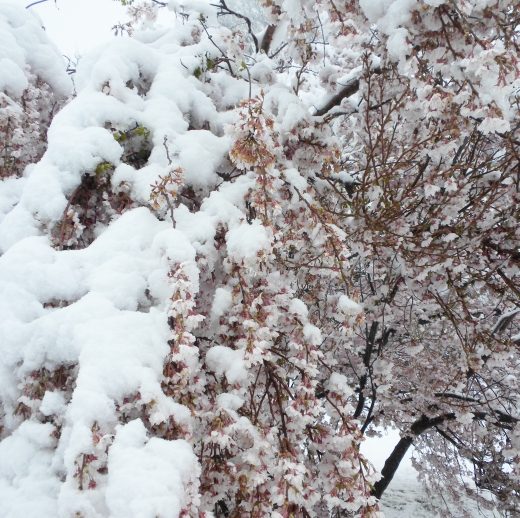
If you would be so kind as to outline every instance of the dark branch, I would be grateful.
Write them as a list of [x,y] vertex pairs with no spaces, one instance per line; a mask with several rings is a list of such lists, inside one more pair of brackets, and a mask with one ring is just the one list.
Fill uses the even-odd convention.
[[[381,472],[382,477],[379,481],[375,483],[371,494],[380,500],[382,495],[392,480],[401,462],[409,448],[412,445],[414,438],[419,436],[428,430],[434,427],[439,433],[440,431],[437,427],[446,421],[452,421],[457,418],[455,413],[450,413],[431,418],[424,415],[413,424],[410,429],[411,434],[401,438],[390,455],[387,459]],[[492,423],[500,428],[509,429],[513,428],[509,425],[520,421],[520,420],[502,412],[494,410],[494,417],[496,421]],[[489,421],[490,414],[486,412],[473,412],[474,415],[473,420],[485,420]],[[456,396],[453,394],[449,394],[449,396]],[[444,434],[441,435],[446,438]]]
[[357,419],[361,414],[363,412],[365,400],[364,390],[368,379],[368,373],[375,341],[376,336],[379,324],[379,322],[372,322],[370,330],[367,335],[367,344],[363,358],[363,362],[366,368],[367,372],[361,377],[359,385],[359,394],[358,403],[356,409],[353,416]]
[[[319,116],[325,115],[329,111],[334,107],[340,105],[343,99],[349,97],[353,95],[359,91],[360,81],[359,77],[353,78],[344,85],[342,87],[327,103],[323,108],[317,109],[314,115]],[[381,73],[381,68],[375,68],[371,71],[377,74]]]
[[424,415],[410,427],[412,435],[406,436],[400,439],[391,454],[387,459],[381,472],[382,477],[379,481],[375,483],[371,494],[377,498],[380,499],[386,489],[392,480],[401,462],[412,443],[414,438],[422,434],[427,430],[440,424],[446,419],[443,415],[435,418],[429,418]]
[[359,89],[359,85],[360,83],[359,78],[355,78],[350,81],[337,92],[328,102],[325,106],[320,109],[316,110],[315,116],[321,116],[326,114],[330,110],[334,107],[340,105],[343,99],[351,96],[356,93]]
[[260,50],[262,50],[267,54],[268,54],[273,38],[276,29],[276,25],[269,25],[267,28],[262,40],[260,47]]
[[387,459],[381,472],[382,477],[379,481],[375,483],[371,494],[377,498],[380,499],[382,495],[392,480],[401,462],[409,448],[413,442],[413,437],[408,436],[401,439]]
[[491,238],[487,238],[482,241],[482,245],[485,247],[490,248],[500,254],[511,256],[510,257],[515,260],[520,260],[520,252],[516,249],[508,249],[504,248],[498,244],[492,242]]
[[456,399],[469,402],[477,403],[481,403],[481,400],[466,396],[458,394],[445,392],[438,392],[433,394],[435,397],[446,398]]
[[[47,1],[49,0],[40,0],[36,1],[26,6],[26,9],[28,9],[33,6]],[[56,0],[55,0],[55,4],[56,2]]]

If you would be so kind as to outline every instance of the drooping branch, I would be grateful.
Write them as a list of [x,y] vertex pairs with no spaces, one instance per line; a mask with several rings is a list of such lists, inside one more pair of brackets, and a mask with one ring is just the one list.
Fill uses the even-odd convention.
[[[410,429],[410,434],[401,438],[390,455],[387,459],[381,472],[382,477],[379,481],[375,483],[371,494],[377,498],[380,499],[392,480],[401,462],[415,438],[432,428],[436,428],[443,423],[447,421],[452,421],[456,419],[456,413],[448,413],[443,415],[431,418],[424,415],[413,424]],[[519,421],[518,419],[499,411],[494,411],[496,420],[492,423],[500,428],[511,429],[510,425]],[[473,412],[473,419],[480,420],[488,420],[490,415],[486,412]]]
[[493,242],[490,238],[485,238],[482,242],[483,247],[489,248],[500,254],[507,255],[512,259],[516,261],[520,260],[520,253],[517,248],[511,249],[505,248],[500,245]]
[[511,281],[505,274],[500,267],[499,269],[498,267],[497,272],[503,280],[508,287],[518,296],[520,297],[520,291]]
[[379,324],[378,322],[373,322],[371,326],[370,330],[367,335],[367,344],[363,358],[363,362],[366,369],[366,373],[361,377],[359,385],[359,394],[358,403],[354,415],[355,418],[358,418],[361,414],[363,410],[365,401],[364,389],[365,389],[368,378],[369,368],[376,336]]
[[409,448],[413,442],[413,437],[407,436],[400,439],[391,454],[387,459],[381,472],[382,477],[379,481],[375,483],[371,494],[377,498],[380,499],[392,480],[401,462]]
[[481,403],[481,400],[460,394],[445,392],[436,392],[434,395],[435,397],[456,399],[472,403]]
[[414,438],[420,435],[429,429],[440,424],[445,420],[446,416],[441,416],[434,418],[429,418],[424,415],[411,426],[411,434],[401,438],[390,455],[387,459],[381,472],[382,477],[379,481],[375,483],[371,494],[377,498],[380,499],[386,489],[392,480],[402,460],[413,442]]

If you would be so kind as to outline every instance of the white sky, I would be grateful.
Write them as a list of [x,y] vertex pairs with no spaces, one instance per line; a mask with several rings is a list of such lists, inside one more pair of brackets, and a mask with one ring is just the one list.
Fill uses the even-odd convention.
[[[39,15],[49,36],[57,45],[64,54],[72,58],[77,54],[83,55],[92,48],[115,37],[110,28],[119,22],[125,22],[130,19],[126,14],[126,9],[119,1],[109,0],[56,0],[48,0],[45,2],[34,6],[29,9]],[[24,7],[30,4],[35,0],[14,0]]]

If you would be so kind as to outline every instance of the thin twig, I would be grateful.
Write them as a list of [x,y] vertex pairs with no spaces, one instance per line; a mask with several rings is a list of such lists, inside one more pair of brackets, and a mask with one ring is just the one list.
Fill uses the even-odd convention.
[[[36,1],[26,6],[26,9],[28,9],[33,6],[47,1],[49,0],[40,0]],[[56,4],[56,0],[54,0],[55,2]]]
[[60,230],[59,249],[61,252],[63,248],[63,236],[66,218],[69,209],[72,202],[79,190],[82,186],[82,184],[80,184],[75,190],[70,197],[64,212],[63,217],[63,218]]
[[243,15],[232,10],[226,5],[225,0],[220,0],[220,4],[209,4],[212,6],[220,8],[222,11],[219,15],[232,15],[245,21],[248,27],[248,31],[252,38],[254,43],[256,52],[260,51],[259,50],[259,45],[258,40],[254,33],[253,34],[252,26],[251,22],[249,18]]

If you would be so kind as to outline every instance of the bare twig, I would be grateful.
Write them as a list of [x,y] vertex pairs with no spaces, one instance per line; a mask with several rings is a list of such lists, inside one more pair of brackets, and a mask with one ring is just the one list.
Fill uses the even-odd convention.
[[220,0],[220,4],[209,4],[213,6],[221,9],[220,15],[232,15],[245,21],[248,27],[248,31],[253,40],[255,47],[256,52],[260,51],[259,50],[259,45],[257,37],[254,35],[251,22],[249,18],[241,14],[234,11],[227,6],[225,0]]
[[[26,6],[26,9],[28,9],[33,6],[47,1],[49,0],[38,0]],[[56,3],[56,1],[58,0],[54,0],[55,5]]]
[[172,163],[172,161],[170,157],[169,150],[167,145],[168,139],[166,135],[164,138],[163,145],[165,149],[167,158],[170,166]]

